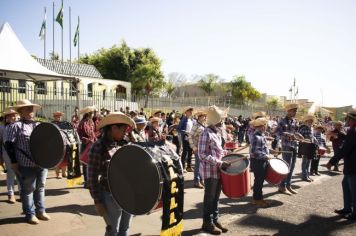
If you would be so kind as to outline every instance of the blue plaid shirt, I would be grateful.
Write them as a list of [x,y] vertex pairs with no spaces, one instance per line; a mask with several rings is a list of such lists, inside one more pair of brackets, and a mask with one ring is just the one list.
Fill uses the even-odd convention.
[[10,142],[14,143],[15,147],[15,153],[17,162],[20,166],[29,167],[35,167],[37,166],[32,159],[30,149],[30,136],[34,128],[40,123],[30,120],[21,120],[11,124],[7,127],[6,132],[4,136],[4,142]]
[[316,133],[315,131],[314,136],[318,142],[318,146],[321,147],[326,147],[326,143],[325,138],[322,133]]
[[309,139],[312,143],[316,143],[317,144],[318,142],[316,138],[314,137],[311,127],[304,125],[303,125],[299,128],[299,132],[305,139]]
[[285,132],[289,133],[294,134],[297,132],[298,128],[298,124],[296,119],[285,117],[286,118],[281,119],[276,130],[277,139],[281,139],[282,146],[287,147],[285,146],[296,148],[297,146],[297,142],[296,140],[292,140],[287,136],[289,135],[284,134]]
[[257,130],[254,133],[251,137],[250,144],[251,144],[250,149],[250,157],[253,158],[262,160],[263,159],[267,159],[269,154],[269,150],[268,148],[266,139],[262,132]]

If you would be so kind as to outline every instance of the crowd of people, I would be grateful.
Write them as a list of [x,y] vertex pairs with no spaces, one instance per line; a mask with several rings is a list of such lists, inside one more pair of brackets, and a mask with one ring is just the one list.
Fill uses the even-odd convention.
[[[194,172],[194,187],[204,189],[202,217],[202,231],[216,235],[229,231],[219,220],[218,206],[221,190],[220,172],[230,167],[230,162],[221,160],[225,156],[240,147],[248,148],[251,170],[254,174],[253,195],[252,203],[258,207],[268,207],[269,203],[264,199],[262,191],[269,160],[280,155],[288,167],[288,175],[279,183],[278,192],[290,195],[299,193],[290,186],[297,157],[302,158],[302,180],[311,183],[314,177],[319,175],[319,160],[324,154],[322,150],[331,154],[330,148],[326,145],[329,140],[332,144],[333,156],[326,167],[338,171],[340,159],[344,158],[344,179],[342,183],[344,199],[344,208],[334,211],[350,220],[356,220],[356,110],[352,110],[345,114],[345,121],[333,121],[328,117],[324,119],[318,119],[313,115],[306,115],[302,118],[296,119],[298,104],[287,104],[285,117],[271,117],[262,111],[256,112],[249,117],[230,116],[228,109],[224,110],[214,106],[203,108],[186,107],[180,111],[173,110],[167,113],[160,109],[155,110],[148,116],[143,108],[139,111],[121,108],[119,112],[112,112],[104,108],[99,111],[95,106],[88,106],[80,110],[76,108],[70,122],[79,137],[81,154],[87,153],[87,161],[83,161],[82,171],[84,179],[83,186],[89,190],[98,214],[104,217],[105,221],[110,223],[106,230],[107,235],[127,235],[132,216],[121,209],[111,196],[107,181],[107,166],[114,153],[121,147],[130,143],[141,142],[166,142],[180,157],[184,173]],[[7,178],[8,202],[15,203],[14,187],[15,179],[19,184],[19,191],[23,209],[27,222],[31,224],[38,224],[40,220],[50,220],[50,216],[45,212],[44,197],[45,180],[49,171],[38,166],[31,157],[29,140],[31,133],[38,124],[35,120],[35,111],[41,106],[22,99],[15,106],[6,108],[3,114],[4,124],[0,130],[2,152]],[[63,161],[55,170],[57,178],[66,177],[66,165]],[[64,112],[58,111],[53,113],[53,123],[62,122]],[[234,143],[233,149],[227,148],[229,143]],[[307,148],[309,152],[299,152],[302,148]]]

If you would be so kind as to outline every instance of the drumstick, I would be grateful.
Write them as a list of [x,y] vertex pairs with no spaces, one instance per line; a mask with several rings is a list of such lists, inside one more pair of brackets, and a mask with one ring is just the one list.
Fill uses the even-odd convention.
[[236,149],[232,152],[235,153],[236,153],[245,149],[249,147],[249,145],[247,145],[239,149]]
[[231,161],[226,161],[230,164],[232,164],[236,162],[240,162],[239,161],[248,159],[248,157],[242,157],[244,158],[239,158],[235,160]]

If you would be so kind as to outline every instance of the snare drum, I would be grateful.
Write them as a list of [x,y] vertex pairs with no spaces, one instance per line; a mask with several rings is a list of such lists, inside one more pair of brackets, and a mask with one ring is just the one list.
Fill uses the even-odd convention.
[[246,156],[239,154],[233,154],[222,157],[222,161],[232,162],[231,166],[230,166],[225,170],[221,170],[221,174],[222,190],[225,195],[230,198],[237,198],[245,196],[249,193],[251,187],[250,180],[250,173],[249,169],[250,163]]
[[327,149],[324,147],[319,147],[318,150],[318,155],[322,156],[326,153]]
[[268,165],[266,173],[265,179],[268,183],[276,185],[280,184],[283,179],[287,176],[289,172],[289,168],[287,163],[285,161],[278,158],[273,158],[269,160],[268,161]]
[[238,148],[238,144],[234,142],[227,142],[224,144],[224,148],[228,150],[234,149]]
[[[141,146],[142,142],[140,145],[134,144],[124,146],[115,153],[110,161],[108,169],[108,182],[111,193],[114,199],[121,208],[127,212],[134,215],[141,215],[149,213],[162,206],[161,198],[162,198],[163,185],[165,181],[170,181],[172,172],[182,177],[182,168],[178,157],[173,150],[164,145],[160,146],[154,145]],[[174,168],[167,168],[165,164],[175,159]]]

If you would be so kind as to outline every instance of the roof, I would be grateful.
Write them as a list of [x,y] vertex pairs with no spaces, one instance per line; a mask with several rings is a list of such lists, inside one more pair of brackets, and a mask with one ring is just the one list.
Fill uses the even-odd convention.
[[34,59],[24,47],[7,21],[1,26],[0,31],[0,76],[9,79],[23,80],[42,81],[59,80],[68,79],[76,79],[73,77],[59,74],[48,69],[43,66]]
[[36,58],[37,61],[48,69],[60,74],[75,76],[80,77],[78,76],[84,77],[99,78],[103,78],[99,71],[97,70],[95,66],[86,64],[78,64],[67,62],[63,62],[59,60]]

